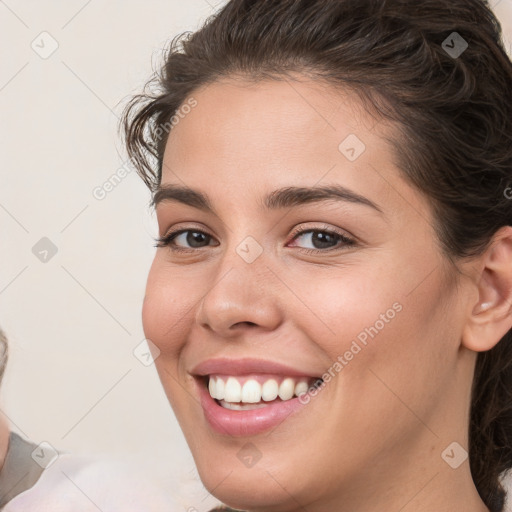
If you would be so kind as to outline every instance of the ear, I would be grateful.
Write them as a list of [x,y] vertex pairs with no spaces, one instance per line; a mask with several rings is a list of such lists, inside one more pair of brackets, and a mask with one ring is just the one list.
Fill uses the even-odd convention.
[[512,226],[506,226],[496,232],[489,247],[478,259],[479,264],[475,282],[478,290],[477,300],[471,304],[472,310],[462,333],[462,343],[466,348],[478,352],[491,350],[512,327]]

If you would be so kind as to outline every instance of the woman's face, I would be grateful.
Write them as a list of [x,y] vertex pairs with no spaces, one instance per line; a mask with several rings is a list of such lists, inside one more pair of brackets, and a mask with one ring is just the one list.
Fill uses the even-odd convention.
[[[224,79],[192,94],[197,103],[172,130],[165,150],[162,185],[156,208],[160,237],[180,231],[167,246],[158,247],[148,280],[143,310],[144,333],[161,351],[155,363],[165,390],[192,451],[203,482],[209,490],[232,506],[289,510],[315,503],[314,511],[343,492],[344,499],[379,492],[377,484],[370,493],[368,485],[406,472],[412,483],[416,472],[442,462],[441,451],[454,440],[464,441],[465,429],[450,419],[467,414],[467,388],[461,376],[460,338],[467,304],[447,277],[447,266],[438,246],[428,201],[400,177],[391,145],[384,139],[393,129],[367,114],[355,96],[309,81],[266,81],[254,83]],[[323,376],[324,383],[307,395],[291,397]],[[212,394],[225,400],[211,398],[208,387],[213,379]]]

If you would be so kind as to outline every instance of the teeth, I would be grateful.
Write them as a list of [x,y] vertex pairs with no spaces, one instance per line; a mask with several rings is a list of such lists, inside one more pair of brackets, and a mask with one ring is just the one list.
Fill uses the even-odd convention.
[[260,384],[255,380],[251,379],[246,382],[243,386],[241,396],[241,401],[247,403],[257,403],[261,401],[261,394],[262,390]]
[[308,386],[307,382],[303,381],[299,381],[295,386],[295,388],[294,392],[296,396],[298,396],[302,393],[303,393],[307,392],[308,388]]
[[292,398],[294,394],[295,382],[292,378],[286,378],[281,384],[279,388],[279,397],[283,400],[288,400]]
[[232,410],[251,410],[266,407],[266,404],[263,403],[259,404],[244,404],[232,403],[221,400],[220,403],[223,407]]
[[221,379],[217,379],[216,382],[216,388],[215,386],[216,392],[216,398],[220,400],[225,398],[225,384],[223,380]]
[[237,379],[233,377],[229,377],[226,383],[225,388],[225,393],[224,400],[228,402],[241,402],[241,386]]
[[209,392],[211,397],[217,399],[216,384],[215,379],[211,378],[210,377],[208,388],[209,388]]
[[270,379],[265,382],[262,387],[262,391],[261,396],[264,401],[272,401],[276,399],[278,395],[279,391],[279,386],[276,380]]
[[221,404],[227,408],[236,410],[247,409],[241,405],[234,404],[258,404],[261,406],[266,406],[261,402],[268,402],[273,401],[278,397],[284,401],[288,400],[307,391],[309,387],[307,378],[285,378],[279,385],[276,379],[270,378],[261,384],[254,378],[247,380],[242,384],[235,376],[226,377],[210,377],[208,385],[209,392],[211,397],[221,401]]

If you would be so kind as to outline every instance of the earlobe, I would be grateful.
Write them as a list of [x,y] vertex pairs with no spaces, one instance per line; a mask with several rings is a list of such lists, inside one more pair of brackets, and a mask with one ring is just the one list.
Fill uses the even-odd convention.
[[462,343],[466,348],[478,352],[487,351],[494,347],[500,340],[512,327],[512,226],[507,226],[497,231],[488,249],[478,258],[480,270],[475,281],[478,293],[476,302],[472,305],[472,309],[463,331]]

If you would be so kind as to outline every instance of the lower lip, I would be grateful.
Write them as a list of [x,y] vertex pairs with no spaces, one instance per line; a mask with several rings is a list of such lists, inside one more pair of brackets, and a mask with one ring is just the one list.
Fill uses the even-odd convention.
[[221,434],[238,437],[255,435],[264,432],[277,426],[284,421],[291,415],[304,407],[297,397],[286,401],[272,403],[262,408],[243,411],[226,409],[219,405],[211,396],[208,390],[202,381],[198,381],[200,396],[200,400],[207,420],[212,429]]

